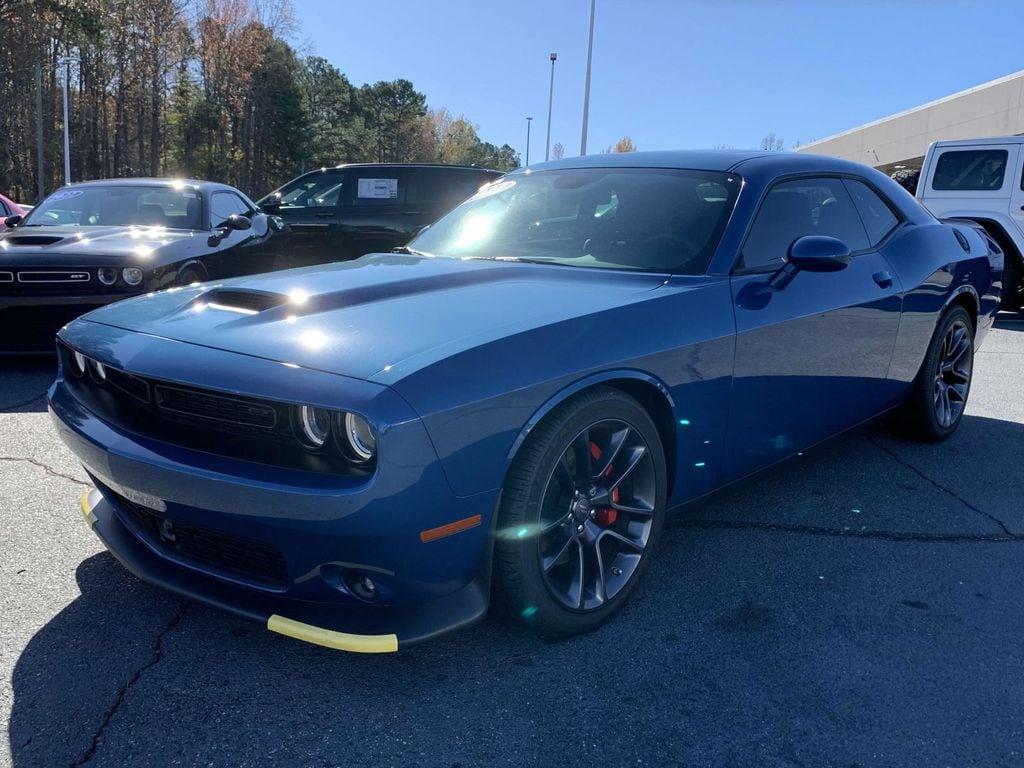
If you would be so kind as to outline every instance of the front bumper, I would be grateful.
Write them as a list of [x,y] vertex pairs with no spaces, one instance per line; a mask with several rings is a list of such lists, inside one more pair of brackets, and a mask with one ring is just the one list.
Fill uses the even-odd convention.
[[[272,467],[171,445],[108,424],[86,409],[60,376],[50,390],[50,408],[59,435],[81,461],[98,488],[84,503],[94,531],[123,564],[147,582],[257,621],[272,630],[334,648],[361,651],[394,650],[476,622],[486,614],[490,588],[491,532],[499,490],[459,498],[452,492],[421,422],[392,390],[351,379],[151,337],[106,329],[105,363],[123,367],[130,356],[134,373],[155,376],[175,357],[205,374],[207,382],[228,390],[266,397],[286,379],[292,390],[312,398],[319,391],[324,407],[350,402],[385,425],[377,470],[373,476],[356,478]],[[210,532],[231,551],[242,540],[280,551],[286,573],[282,583],[259,583],[212,563],[185,556],[140,527],[130,510],[134,504],[156,511],[173,525]],[[369,575],[379,590],[374,601],[361,600],[345,583],[345,572]],[[74,343],[74,330],[92,323],[72,324],[69,342]]]
[[106,294],[84,295],[0,296],[0,327],[5,330],[0,335],[0,353],[5,355],[53,353],[55,349],[55,336],[63,326],[85,313],[136,294],[119,295]]

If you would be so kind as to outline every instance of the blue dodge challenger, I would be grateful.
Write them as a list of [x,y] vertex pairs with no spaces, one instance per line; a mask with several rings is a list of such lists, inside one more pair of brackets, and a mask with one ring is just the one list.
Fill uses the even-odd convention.
[[974,350],[992,324],[999,300],[1003,253],[971,223],[937,221],[892,180],[867,167],[824,157],[756,152],[662,152],[575,158],[517,171],[491,183],[401,249],[348,262],[169,289],[101,308],[67,325],[59,335],[60,374],[48,396],[55,425],[96,485],[81,503],[85,518],[112,553],[143,580],[258,621],[270,630],[337,649],[388,652],[470,624],[483,617],[493,599],[548,638],[589,631],[622,608],[648,564],[670,511],[885,412],[908,435],[933,442],[950,436],[962,418],[971,383]]

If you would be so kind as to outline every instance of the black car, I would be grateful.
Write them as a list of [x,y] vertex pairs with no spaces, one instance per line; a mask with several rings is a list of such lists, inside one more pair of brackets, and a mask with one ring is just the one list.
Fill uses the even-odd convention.
[[386,251],[406,243],[417,231],[430,224],[476,192],[480,187],[500,177],[502,173],[473,166],[410,164],[348,164],[309,172],[291,181],[258,202],[263,210],[281,217],[289,226],[287,252],[296,262],[302,264],[354,258],[369,252]]
[[0,353],[53,352],[55,332],[68,321],[100,305],[163,288],[292,266],[276,249],[284,226],[280,220],[261,211],[249,198],[231,186],[203,181],[156,179],[121,179],[70,184],[51,194],[24,217],[8,217],[7,224],[14,227],[0,235]]

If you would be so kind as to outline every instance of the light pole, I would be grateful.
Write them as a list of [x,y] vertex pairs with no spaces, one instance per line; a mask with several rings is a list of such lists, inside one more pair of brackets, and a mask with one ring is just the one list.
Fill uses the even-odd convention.
[[546,143],[545,152],[545,161],[549,161],[552,111],[554,74],[555,63],[557,59],[557,53],[553,52],[550,54],[551,68],[549,95],[549,102]]
[[527,123],[526,151],[525,156],[525,161],[524,166],[529,166],[530,144],[530,138],[531,128],[533,117],[526,117]]
[[65,59],[60,62],[64,67],[63,90],[63,133],[64,155],[64,168],[65,184],[71,184],[70,157],[69,124],[69,90],[70,68],[70,59]]
[[591,0],[591,5],[588,48],[586,68],[581,143],[581,156],[587,155],[587,138],[589,114],[589,106],[591,75],[595,12],[596,8],[596,0]]

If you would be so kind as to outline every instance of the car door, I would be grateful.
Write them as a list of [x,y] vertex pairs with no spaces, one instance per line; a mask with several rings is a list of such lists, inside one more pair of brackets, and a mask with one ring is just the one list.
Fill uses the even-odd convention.
[[1019,151],[1016,173],[1011,175],[1011,196],[1009,213],[1018,230],[1014,235],[1018,242],[1024,242],[1024,152]]
[[[255,212],[249,202],[234,192],[226,190],[212,192],[210,199],[210,223],[213,230],[209,243],[211,254],[205,259],[212,277],[217,278],[256,273],[272,269],[272,255],[261,248],[270,235],[265,215],[254,216]],[[252,227],[247,230],[235,230],[223,225],[233,215],[246,216],[252,220]]]
[[[802,450],[883,410],[889,403],[889,385],[886,379],[899,324],[902,301],[894,272],[878,249],[879,239],[870,238],[845,180],[836,176],[782,180],[769,189],[750,228],[731,279],[737,334],[725,472],[732,480]],[[840,238],[854,253],[847,267],[835,272],[799,271],[786,286],[776,289],[769,284],[795,240],[808,234]]]
[[287,227],[282,236],[274,238],[276,268],[297,267],[340,260],[346,257],[345,237],[341,227],[341,203],[346,187],[346,173],[344,169],[328,168],[308,173],[290,182],[276,192],[261,201],[264,211],[279,217]]
[[343,229],[349,241],[353,258],[371,252],[386,252],[407,242],[417,227],[422,214],[416,185],[418,168],[368,167],[350,168],[350,179],[345,195],[345,203],[342,214]]

